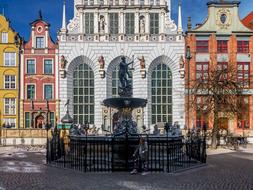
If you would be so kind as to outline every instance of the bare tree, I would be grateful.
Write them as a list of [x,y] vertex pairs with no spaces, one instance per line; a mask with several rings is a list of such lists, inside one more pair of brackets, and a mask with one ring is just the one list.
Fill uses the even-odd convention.
[[[210,64],[211,66],[208,70],[205,75],[197,76],[197,80],[191,81],[191,93],[192,97],[191,99],[194,109],[199,111],[209,118],[213,118],[213,125],[211,131],[211,147],[216,149],[217,145],[217,138],[219,134],[219,113],[227,114],[225,115],[229,116],[234,117],[243,110],[243,102],[240,97],[242,96],[242,89],[249,83],[243,79],[242,81],[238,80],[238,74],[236,69],[232,65],[234,64],[227,64],[226,67],[218,65],[216,66]],[[201,97],[202,102],[198,101]]]

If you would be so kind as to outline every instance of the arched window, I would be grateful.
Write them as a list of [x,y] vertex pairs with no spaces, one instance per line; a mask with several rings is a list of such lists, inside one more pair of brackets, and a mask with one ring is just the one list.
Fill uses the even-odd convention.
[[[118,73],[119,69],[119,66],[117,66],[113,69],[112,74],[112,97],[116,97],[120,96],[118,95],[120,82],[119,81]],[[132,69],[131,71],[129,68],[129,72],[131,76],[132,77],[133,77]],[[130,85],[133,85],[132,80],[132,79],[131,77],[130,79]]]
[[93,71],[87,64],[83,63],[76,67],[74,71],[73,78],[73,100],[74,108],[73,113],[74,119],[74,123],[81,124],[83,124],[87,122],[91,124],[94,124],[94,73]]
[[159,64],[153,69],[152,73],[151,84],[151,112],[152,124],[156,124],[158,122],[167,122],[172,125],[172,74],[170,68],[164,64]]

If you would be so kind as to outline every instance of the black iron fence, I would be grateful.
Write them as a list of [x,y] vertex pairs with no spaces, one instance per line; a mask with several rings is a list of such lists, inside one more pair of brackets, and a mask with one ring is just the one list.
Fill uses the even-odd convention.
[[[103,172],[126,171],[132,170],[134,166],[134,159],[133,154],[139,143],[140,134],[137,136],[102,136],[72,137],[64,140],[58,137],[48,140],[47,151],[47,163],[54,166],[82,171],[85,172]],[[160,136],[145,136],[144,139],[146,140],[148,149],[146,161],[148,170],[154,172],[174,172],[183,169],[189,168],[206,162],[206,144],[204,139],[198,138],[185,140],[180,137],[176,138]]]

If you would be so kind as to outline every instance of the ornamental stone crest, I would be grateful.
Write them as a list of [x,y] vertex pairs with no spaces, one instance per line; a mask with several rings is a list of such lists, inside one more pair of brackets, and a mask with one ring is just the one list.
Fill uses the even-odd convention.
[[216,17],[216,21],[217,27],[218,25],[220,29],[228,29],[228,28],[231,24],[232,20],[230,10],[226,9],[220,9],[217,13]]
[[171,31],[176,31],[177,30],[177,26],[176,26],[175,22],[168,17],[166,15],[165,22],[165,28],[168,32]]
[[70,21],[70,22],[67,27],[68,31],[72,31],[73,32],[78,31],[80,20],[80,15],[77,13],[75,17],[71,20]]

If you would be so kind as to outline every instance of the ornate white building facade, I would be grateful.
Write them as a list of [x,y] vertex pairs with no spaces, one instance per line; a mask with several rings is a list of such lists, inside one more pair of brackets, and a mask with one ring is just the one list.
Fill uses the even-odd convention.
[[69,113],[73,118],[75,123],[89,123],[99,127],[103,124],[107,129],[111,130],[117,118],[116,110],[105,107],[102,103],[104,99],[117,95],[118,89],[117,67],[120,61],[121,56],[126,56],[128,61],[134,60],[131,71],[132,75],[133,97],[148,99],[147,108],[135,110],[133,116],[139,127],[144,126],[151,127],[155,124],[161,124],[165,122],[173,123],[178,122],[181,126],[185,126],[184,101],[184,80],[180,74],[180,59],[184,54],[184,40],[182,31],[181,6],[179,2],[178,21],[178,27],[171,18],[171,0],[74,0],[74,17],[67,25],[65,15],[65,3],[63,9],[63,16],[62,27],[58,35],[59,45],[59,57],[60,77],[58,86],[60,99],[60,119],[66,114],[66,108],[65,104],[69,99]]

